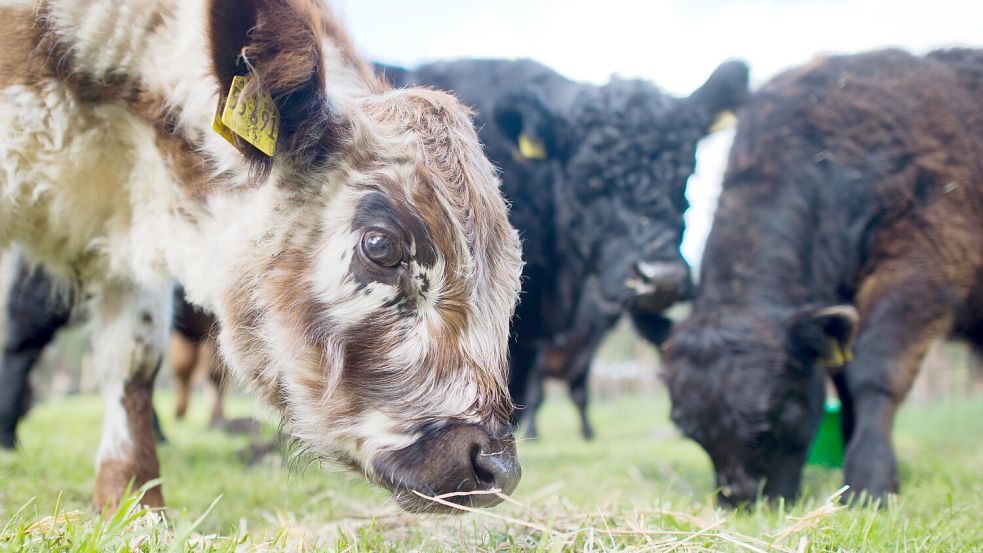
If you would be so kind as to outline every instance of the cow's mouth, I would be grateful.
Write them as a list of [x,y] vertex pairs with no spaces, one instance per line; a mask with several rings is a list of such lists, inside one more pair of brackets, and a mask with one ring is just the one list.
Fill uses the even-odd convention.
[[660,312],[671,307],[674,303],[688,299],[692,287],[690,283],[688,267],[683,263],[674,261],[670,262],[645,262],[639,261],[634,266],[632,273],[624,282],[625,289],[632,295],[628,301],[630,308],[651,312]]
[[687,299],[686,294],[677,286],[660,286],[654,283],[634,283],[630,278],[626,283],[626,287],[635,294],[626,301],[630,309],[651,313],[661,313],[677,302]]

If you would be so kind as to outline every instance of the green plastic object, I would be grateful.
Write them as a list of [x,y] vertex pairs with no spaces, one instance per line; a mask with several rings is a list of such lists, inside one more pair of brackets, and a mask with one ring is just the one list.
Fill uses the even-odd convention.
[[824,405],[824,415],[808,456],[807,464],[817,466],[829,468],[841,468],[843,464],[845,447],[841,430],[841,402],[835,398],[828,398]]

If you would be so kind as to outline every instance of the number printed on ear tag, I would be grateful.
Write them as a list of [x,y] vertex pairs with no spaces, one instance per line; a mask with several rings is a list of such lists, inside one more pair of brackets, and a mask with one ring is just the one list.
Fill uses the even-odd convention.
[[268,156],[272,157],[275,151],[279,131],[280,117],[278,110],[270,95],[264,92],[256,96],[243,96],[242,92],[251,77],[235,76],[233,80],[221,117],[221,123],[233,133],[257,148]]

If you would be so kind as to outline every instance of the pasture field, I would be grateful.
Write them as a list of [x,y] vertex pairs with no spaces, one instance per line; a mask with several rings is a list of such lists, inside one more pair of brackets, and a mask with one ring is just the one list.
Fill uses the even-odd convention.
[[[173,398],[164,392],[156,398],[171,442],[160,449],[168,509],[166,518],[136,511],[103,521],[88,505],[101,410],[97,396],[78,396],[36,406],[23,427],[23,449],[17,453],[0,452],[0,551],[528,551],[983,551],[983,397],[911,403],[903,408],[895,434],[901,461],[904,494],[884,510],[839,508],[826,500],[839,489],[840,472],[810,467],[807,473],[804,498],[793,505],[759,505],[741,513],[714,509],[709,461],[697,446],[677,436],[667,419],[668,403],[663,395],[596,401],[591,409],[599,437],[590,444],[579,439],[573,407],[562,397],[548,401],[541,416],[541,440],[520,442],[525,477],[512,504],[504,504],[483,514],[433,518],[402,514],[382,491],[370,488],[359,480],[301,459],[285,464],[274,454],[254,467],[245,467],[238,454],[253,439],[204,430],[208,401],[194,401],[189,421],[175,422],[169,414]],[[238,397],[229,404],[233,414],[256,414],[258,407]]]

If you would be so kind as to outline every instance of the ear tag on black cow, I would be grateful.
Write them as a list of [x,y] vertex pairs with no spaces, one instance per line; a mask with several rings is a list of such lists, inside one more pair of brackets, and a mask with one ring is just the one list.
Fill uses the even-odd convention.
[[712,134],[733,127],[738,122],[735,113],[730,110],[723,110],[715,115],[714,119],[708,130],[708,134]]
[[827,354],[819,359],[819,363],[823,366],[829,368],[843,368],[847,363],[853,359],[852,353],[849,347],[843,348],[837,339],[829,339],[829,347]]
[[280,114],[269,93],[263,92],[255,96],[243,97],[242,92],[251,77],[248,76],[234,76],[228,96],[219,106],[213,124],[213,129],[231,143],[237,146],[234,136],[238,136],[268,156],[274,156],[279,132]]
[[519,153],[523,158],[531,160],[541,160],[546,159],[547,155],[546,149],[543,143],[539,140],[524,133],[520,133],[518,139]]

